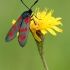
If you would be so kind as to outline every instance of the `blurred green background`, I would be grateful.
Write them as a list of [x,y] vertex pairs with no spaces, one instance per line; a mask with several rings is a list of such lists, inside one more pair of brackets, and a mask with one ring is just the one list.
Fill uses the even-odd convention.
[[[29,31],[28,40],[26,46],[22,48],[19,44],[18,41],[17,37],[13,40],[12,41],[7,43],[6,41],[5,43],[5,38],[8,31],[12,25],[11,23],[13,19],[17,20],[17,19],[21,14],[23,12],[27,10],[29,10],[19,1],[21,0],[0,0],[0,70],[45,70],[45,67],[44,69],[43,64],[39,55],[37,47],[35,42],[33,38],[31,33]],[[46,35],[44,45],[44,52],[48,67],[49,67],[49,70],[70,70],[70,0],[39,0],[39,2],[32,8],[33,12],[37,6],[38,7],[42,10],[44,10],[45,7],[49,8],[49,10],[53,9],[54,11],[53,16],[56,17],[62,17],[62,18],[61,22],[63,23],[63,27],[60,27],[63,29],[63,33],[57,33],[57,36],[55,37],[49,33]],[[33,4],[35,0],[24,0],[25,4],[29,7]]]

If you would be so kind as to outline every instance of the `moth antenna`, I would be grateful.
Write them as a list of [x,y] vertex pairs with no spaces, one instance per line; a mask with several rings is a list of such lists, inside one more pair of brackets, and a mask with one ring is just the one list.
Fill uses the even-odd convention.
[[37,0],[36,0],[33,5],[32,5],[30,9],[39,1]]
[[29,9],[23,1],[21,0],[22,3]]
[[21,0],[22,3],[29,9],[31,9],[38,1],[39,0],[36,0],[32,6],[31,7],[31,8],[28,8],[26,4]]

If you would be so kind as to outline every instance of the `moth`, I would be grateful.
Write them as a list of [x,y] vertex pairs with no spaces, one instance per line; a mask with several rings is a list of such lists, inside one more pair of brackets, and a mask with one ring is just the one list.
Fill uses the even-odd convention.
[[8,42],[15,38],[17,34],[17,32],[19,32],[18,41],[21,47],[24,47],[27,41],[28,33],[28,32],[30,25],[31,18],[32,10],[31,8],[39,1],[37,0],[36,0],[30,8],[27,7],[25,3],[21,0],[21,2],[22,2],[24,6],[28,8],[28,11],[23,12],[20,17],[19,17],[15,23],[8,32],[6,38],[5,37],[6,42]]

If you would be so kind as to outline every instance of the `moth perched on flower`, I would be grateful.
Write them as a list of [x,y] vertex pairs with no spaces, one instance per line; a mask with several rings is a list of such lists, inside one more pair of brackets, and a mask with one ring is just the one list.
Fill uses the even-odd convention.
[[[60,21],[62,18],[58,17],[58,18],[54,18],[52,15],[54,11],[52,10],[50,12],[47,12],[48,11],[48,9],[45,9],[41,12],[39,9],[39,8],[36,8],[35,13],[33,13],[35,15],[31,17],[31,19],[34,19],[30,22],[30,31],[32,32],[33,36],[37,41],[41,42],[42,41],[41,38],[39,37],[39,34],[42,34],[44,35],[46,34],[49,32],[53,35],[56,36],[57,34],[54,32],[57,31],[57,32],[62,32],[63,30],[59,28],[58,25],[61,25],[62,26],[62,23]],[[12,22],[13,25],[16,21],[14,20]],[[18,33],[17,35],[20,34]],[[56,30],[54,31],[54,30]]]

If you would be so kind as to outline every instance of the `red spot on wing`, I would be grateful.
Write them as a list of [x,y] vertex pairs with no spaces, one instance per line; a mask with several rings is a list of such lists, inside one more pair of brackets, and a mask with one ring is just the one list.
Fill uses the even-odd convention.
[[14,30],[18,29],[16,28],[16,24],[14,24],[13,27]]
[[21,22],[19,21],[23,18],[22,17],[21,15],[18,19],[18,22]]
[[13,32],[11,31],[8,33],[10,37],[11,39],[13,36]]
[[26,24],[30,22],[32,20],[30,19],[32,18],[28,17],[24,19],[26,20],[24,21]]
[[21,29],[20,32],[24,32],[28,30],[27,26],[26,28]]
[[19,39],[19,43],[20,42],[25,39],[26,39],[26,38],[25,34],[23,37],[22,35]]

